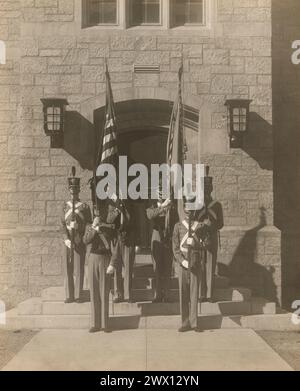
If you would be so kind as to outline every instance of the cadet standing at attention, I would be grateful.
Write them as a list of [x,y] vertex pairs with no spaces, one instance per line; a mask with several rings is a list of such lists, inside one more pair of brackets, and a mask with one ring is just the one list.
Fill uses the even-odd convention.
[[179,279],[180,303],[180,308],[182,324],[178,332],[186,332],[192,330],[197,331],[201,331],[198,327],[198,302],[201,272],[201,265],[206,250],[210,245],[209,232],[210,228],[205,223],[201,223],[195,220],[194,213],[190,208],[189,203],[195,202],[195,198],[190,198],[184,197],[184,216],[183,220],[175,225],[173,236],[173,249],[174,255],[177,265],[177,271]]
[[[152,203],[146,212],[148,219],[152,222],[153,226],[151,245],[151,253],[154,266],[156,282],[155,296],[153,302],[154,303],[166,302],[169,301],[168,292],[169,294],[169,287],[172,270],[173,257],[172,248],[172,234],[173,228],[177,219],[177,213],[175,210],[174,204],[170,199],[162,200],[162,194],[161,183],[158,192],[158,201]],[[172,233],[169,235],[166,230],[166,219],[167,213],[170,213],[170,226],[169,231]]]
[[207,165],[206,170],[206,175],[204,178],[204,207],[197,212],[197,221],[205,224],[210,227],[210,237],[211,245],[206,250],[202,264],[202,271],[200,287],[200,298],[202,302],[213,302],[213,294],[215,277],[216,271],[219,242],[219,230],[223,228],[224,224],[222,207],[221,203],[213,199],[211,194],[213,190],[213,178],[209,174],[209,168]]
[[[84,268],[86,248],[83,242],[83,236],[85,231],[86,225],[92,221],[91,212],[89,206],[85,203],[81,202],[79,198],[80,188],[80,178],[75,177],[76,173],[74,166],[72,169],[72,177],[68,178],[69,189],[72,199],[64,203],[62,212],[61,223],[64,231],[64,235],[63,239],[66,247],[66,256],[64,264],[65,274],[65,282],[66,296],[65,303],[70,303],[74,302],[81,303],[83,300],[82,296],[84,276]],[[74,276],[75,278],[75,285],[74,282]]]
[[109,297],[111,276],[114,274],[115,270],[114,257],[112,257],[112,241],[115,235],[115,228],[114,224],[108,222],[108,215],[105,220],[98,212],[92,224],[88,225],[84,236],[84,242],[89,248],[87,259],[88,265],[89,284],[91,300],[91,324],[90,333],[94,333],[102,330],[105,332],[110,332],[109,323]]

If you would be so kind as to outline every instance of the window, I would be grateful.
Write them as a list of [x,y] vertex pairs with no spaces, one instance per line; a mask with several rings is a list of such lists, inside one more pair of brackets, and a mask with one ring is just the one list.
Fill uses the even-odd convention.
[[110,25],[117,24],[117,0],[89,0],[88,3],[88,24],[90,25],[105,24]]
[[138,25],[142,25],[161,24],[161,0],[131,0],[131,25],[134,26]]
[[173,26],[196,25],[204,25],[204,0],[173,0],[172,15]]
[[113,28],[124,29],[138,26],[153,29],[155,26],[162,29],[187,27],[189,29],[209,27],[212,10],[212,5],[218,0],[82,0],[83,18],[82,27],[100,26],[108,29]]

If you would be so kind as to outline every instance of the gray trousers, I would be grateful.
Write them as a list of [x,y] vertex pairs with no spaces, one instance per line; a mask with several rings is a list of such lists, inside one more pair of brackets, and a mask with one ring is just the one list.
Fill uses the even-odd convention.
[[[128,246],[123,243],[119,243],[120,249],[119,258],[116,266],[116,270],[114,276],[114,283],[115,293],[117,297],[120,297],[130,301],[131,297],[133,276],[133,269],[135,258],[135,246]],[[122,269],[124,266],[124,282],[122,276]]]
[[162,298],[167,298],[169,289],[171,276],[172,272],[172,266],[173,256],[171,248],[170,248],[160,241],[160,237],[158,232],[154,230],[152,236],[151,251],[154,268],[155,273],[156,285],[155,297]]
[[78,251],[74,251],[74,262],[71,262],[71,250],[68,248],[66,248],[66,255],[64,263],[65,287],[66,299],[80,299],[82,295],[83,288],[84,274],[85,252],[84,250]]
[[206,250],[205,255],[205,259],[201,266],[202,270],[201,272],[200,291],[200,298],[203,298],[212,299],[213,296],[214,286],[216,267],[217,263],[217,259],[216,255]]
[[182,322],[182,326],[190,326],[195,329],[198,325],[198,301],[200,281],[200,277],[201,273],[200,270],[196,273],[190,271],[185,269],[178,265],[179,288],[180,298],[180,310]]
[[88,265],[89,283],[91,303],[91,327],[103,329],[108,327],[109,317],[109,303],[110,281],[111,278],[106,272],[110,262],[110,257],[107,255],[101,255],[90,253],[88,261]]

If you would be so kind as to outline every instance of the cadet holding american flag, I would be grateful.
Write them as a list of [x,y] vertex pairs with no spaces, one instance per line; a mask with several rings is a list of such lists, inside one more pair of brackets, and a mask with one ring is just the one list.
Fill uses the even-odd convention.
[[116,121],[112,91],[108,69],[106,64],[106,104],[105,123],[100,147],[95,160],[94,175],[92,183],[93,187],[94,215],[93,224],[88,224],[84,237],[84,242],[89,248],[88,262],[90,294],[91,298],[91,325],[90,332],[93,333],[102,330],[109,332],[109,296],[111,276],[115,273],[118,257],[116,251],[117,235],[116,226],[117,220],[121,212],[108,200],[102,201],[101,206],[96,194],[97,181],[96,172],[99,165],[104,164],[111,164],[117,167],[118,152],[116,128]]

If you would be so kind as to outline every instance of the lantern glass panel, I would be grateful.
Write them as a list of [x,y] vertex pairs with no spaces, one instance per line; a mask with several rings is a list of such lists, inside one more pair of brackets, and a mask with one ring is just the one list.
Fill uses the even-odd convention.
[[49,131],[55,132],[59,132],[61,129],[61,123],[62,109],[59,107],[52,106],[47,108],[47,126]]
[[239,107],[241,108],[234,108],[233,111],[233,130],[237,132],[246,131],[247,117],[247,109],[245,108]]

